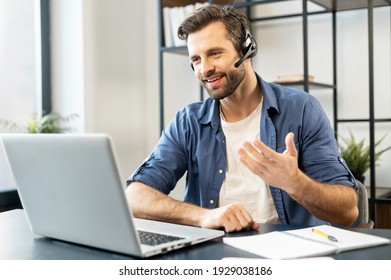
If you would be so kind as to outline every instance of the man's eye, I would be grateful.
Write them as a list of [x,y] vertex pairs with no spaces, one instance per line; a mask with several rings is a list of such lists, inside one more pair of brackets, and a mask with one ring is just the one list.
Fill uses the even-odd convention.
[[200,59],[198,58],[194,58],[196,59],[192,59],[191,62],[194,64],[198,62],[199,62]]

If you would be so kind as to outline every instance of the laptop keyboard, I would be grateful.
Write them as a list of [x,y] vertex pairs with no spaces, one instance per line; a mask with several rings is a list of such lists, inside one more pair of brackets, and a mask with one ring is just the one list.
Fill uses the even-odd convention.
[[161,244],[183,239],[182,237],[160,234],[152,232],[143,231],[139,230],[138,232],[141,243],[145,245],[155,246]]

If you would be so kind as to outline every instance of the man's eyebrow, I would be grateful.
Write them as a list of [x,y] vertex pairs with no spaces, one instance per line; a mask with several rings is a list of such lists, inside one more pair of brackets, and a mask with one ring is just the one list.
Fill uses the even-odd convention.
[[[208,54],[213,54],[215,52],[220,52],[225,51],[225,48],[221,47],[216,47],[212,48],[206,51],[207,54],[210,55]],[[200,57],[199,55],[192,55],[191,57],[190,55],[190,60],[193,60]]]
[[207,51],[207,54],[212,54],[212,53],[225,51],[225,48],[219,47],[214,47],[216,48],[212,48]]

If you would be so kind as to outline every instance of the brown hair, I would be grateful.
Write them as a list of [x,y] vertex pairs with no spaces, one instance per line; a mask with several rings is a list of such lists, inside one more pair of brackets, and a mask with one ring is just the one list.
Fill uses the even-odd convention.
[[242,49],[242,43],[245,37],[245,31],[241,24],[243,23],[249,31],[250,27],[250,23],[247,17],[241,12],[228,6],[221,8],[214,4],[204,6],[198,9],[190,16],[184,20],[181,24],[178,29],[178,37],[183,40],[187,40],[189,34],[196,32],[200,30],[205,27],[211,23],[215,22],[220,21],[225,25],[227,32],[228,38],[233,44],[238,52],[241,53]]

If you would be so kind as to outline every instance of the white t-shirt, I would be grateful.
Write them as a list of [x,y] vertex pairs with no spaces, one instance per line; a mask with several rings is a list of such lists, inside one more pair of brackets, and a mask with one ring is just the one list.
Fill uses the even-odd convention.
[[233,203],[241,203],[252,216],[255,221],[261,223],[280,223],[271,194],[269,186],[259,177],[253,173],[239,161],[238,150],[246,140],[252,140],[260,137],[260,121],[262,101],[256,109],[256,110],[244,119],[233,123],[225,121],[221,112],[221,121],[223,130],[226,138],[227,160],[227,172],[220,191],[219,200],[219,206],[224,206]]

